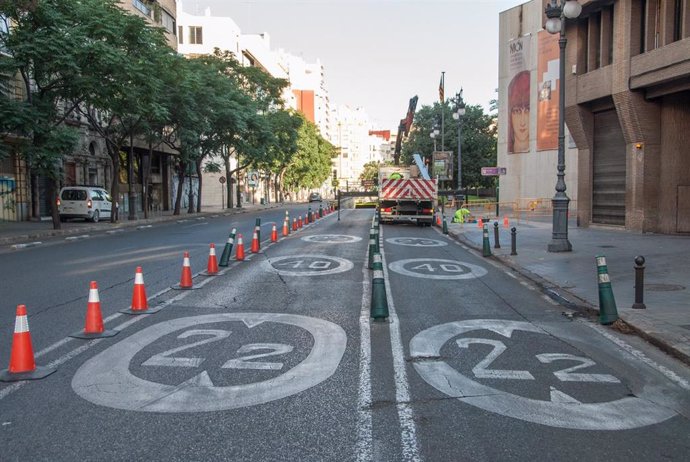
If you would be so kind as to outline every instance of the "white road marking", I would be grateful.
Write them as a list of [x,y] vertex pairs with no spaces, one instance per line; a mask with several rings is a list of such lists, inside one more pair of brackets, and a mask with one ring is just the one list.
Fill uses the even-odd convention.
[[424,238],[395,237],[386,239],[385,241],[393,244],[405,246],[422,247],[435,247],[445,246],[449,245],[445,242],[437,240]]
[[70,236],[65,238],[66,241],[72,241],[90,238],[90,235],[78,235],[76,236]]
[[[275,271],[284,276],[320,276],[340,273],[348,271],[355,266],[352,261],[337,257],[321,254],[308,254],[306,255],[296,255],[272,257],[263,261],[262,264],[270,271]],[[294,269],[299,271],[290,271],[290,268]]]
[[[410,402],[410,395],[403,347],[399,321],[396,312],[388,275],[388,270],[385,260],[385,253],[382,245],[380,250],[384,275],[390,322],[389,327],[393,360],[396,391],[396,404],[401,430],[402,460],[409,461],[421,461],[420,457],[413,412]],[[383,239],[382,227],[379,235]]]
[[[421,359],[413,362],[414,367],[424,380],[438,390],[463,402],[494,413],[526,421],[559,428],[586,430],[626,430],[659,423],[677,415],[674,411],[644,398],[626,396],[615,401],[575,404],[572,398],[555,389],[551,389],[551,396],[556,401],[543,401],[512,394],[477,382],[463,375],[440,358],[442,347],[449,341],[465,333],[476,331],[490,331],[508,338],[512,337],[514,330],[546,335],[544,331],[528,322],[491,319],[476,319],[448,323],[432,327],[417,334],[410,342],[410,354],[413,359]],[[562,377],[569,375],[581,365],[559,371]],[[591,378],[574,375],[578,381],[587,380]],[[642,394],[653,394],[651,390]]]
[[[189,413],[234,409],[261,404],[287,397],[310,388],[329,378],[336,370],[344,353],[347,339],[344,330],[336,324],[321,319],[282,313],[218,313],[173,319],[152,325],[111,346],[88,360],[81,366],[72,379],[72,388],[81,397],[95,404],[120,409],[148,412]],[[132,374],[129,369],[132,358],[144,348],[171,333],[204,324],[242,322],[250,329],[264,323],[285,324],[303,329],[310,333],[313,339],[313,346],[307,357],[298,364],[280,375],[259,382],[226,386],[214,386],[207,371],[202,371],[190,379],[177,385],[169,385],[142,379]]]
[[321,234],[315,235],[305,236],[301,238],[302,241],[319,243],[334,244],[351,243],[361,241],[361,238],[356,236],[335,234]]
[[360,332],[359,386],[358,393],[357,451],[356,461],[361,462],[373,462],[372,445],[373,438],[371,401],[371,350],[370,327],[371,285],[369,277],[368,262],[368,245],[362,272],[362,298],[359,322]]
[[545,295],[542,295],[542,298],[549,303],[556,306],[560,305],[560,304],[547,295],[543,294]]
[[[389,265],[390,270],[402,275],[420,278],[442,280],[449,280],[472,279],[481,277],[487,274],[487,270],[479,266],[460,261],[445,259],[419,258],[414,258],[395,261]],[[425,269],[428,273],[413,271],[415,269]],[[411,264],[417,264],[409,269],[406,267]],[[436,272],[443,274],[428,274]]]
[[512,273],[512,271],[506,270],[504,270],[505,274],[512,278],[517,280],[518,278],[517,276]]
[[652,368],[659,372],[685,390],[690,390],[690,383],[666,367],[657,363],[638,350],[633,347],[621,339],[610,333],[605,329],[598,325],[584,320],[578,319],[578,321],[591,328],[618,346],[632,356]]

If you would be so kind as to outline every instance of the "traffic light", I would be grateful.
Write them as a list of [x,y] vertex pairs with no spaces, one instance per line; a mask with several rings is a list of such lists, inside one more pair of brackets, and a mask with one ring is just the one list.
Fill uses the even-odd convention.
[[337,170],[335,169],[334,168],[332,173],[333,177],[333,180],[336,180],[337,178]]

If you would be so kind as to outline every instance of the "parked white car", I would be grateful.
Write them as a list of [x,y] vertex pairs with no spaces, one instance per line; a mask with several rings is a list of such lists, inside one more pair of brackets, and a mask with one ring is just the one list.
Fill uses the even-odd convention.
[[99,187],[85,186],[69,186],[61,188],[57,203],[61,222],[71,218],[82,218],[93,222],[97,222],[103,218],[110,218],[112,209],[112,201],[108,192],[104,189]]

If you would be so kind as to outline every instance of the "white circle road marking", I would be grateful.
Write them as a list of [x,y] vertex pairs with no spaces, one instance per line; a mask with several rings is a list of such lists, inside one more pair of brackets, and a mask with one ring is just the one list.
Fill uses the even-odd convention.
[[441,348],[450,340],[462,334],[473,331],[489,330],[509,339],[515,330],[547,335],[531,323],[505,320],[478,319],[454,322],[435,326],[419,333],[410,341],[410,354],[412,358],[424,358],[423,361],[413,362],[414,367],[424,380],[438,390],[463,402],[491,412],[522,420],[553,427],[584,430],[625,430],[655,424],[666,420],[676,415],[675,411],[636,397],[627,397],[614,401],[603,403],[581,403],[552,387],[551,392],[551,401],[543,401],[515,395],[478,383],[461,374],[445,362],[439,359]]
[[[399,274],[413,277],[442,280],[451,280],[468,279],[481,277],[487,274],[487,270],[479,266],[460,261],[443,259],[418,258],[414,259],[406,259],[393,262],[389,264],[389,269]],[[412,269],[425,270],[427,273],[412,271]],[[417,263],[414,267],[408,269],[408,265]],[[429,274],[435,272],[445,273],[447,274]]]
[[[264,261],[263,264],[268,266],[271,270],[276,271],[283,276],[317,276],[335,274],[348,271],[354,267],[353,262],[342,258],[319,254],[311,254],[307,255],[297,255],[273,257]],[[290,268],[296,270],[291,272]]]
[[357,242],[363,240],[359,237],[350,235],[328,234],[320,234],[318,235],[305,236],[300,239],[306,242],[329,243],[335,244],[346,243],[350,243]]
[[[142,330],[112,346],[90,359],[77,371],[72,381],[72,388],[81,397],[95,404],[118,409],[151,412],[166,412],[170,413],[215,411],[240,408],[269,402],[301,392],[318,384],[330,377],[336,370],[344,353],[347,339],[344,330],[336,324],[320,319],[297,315],[264,313],[223,313],[181,318],[159,323]],[[302,362],[279,376],[257,383],[215,387],[206,371],[178,385],[167,385],[142,379],[131,374],[129,370],[130,362],[139,351],[167,334],[202,324],[241,321],[250,329],[263,323],[280,323],[303,328],[312,335],[314,342],[312,350]]]
[[384,241],[398,245],[420,247],[435,247],[445,246],[449,245],[445,242],[437,240],[425,238],[396,237],[392,238],[389,238]]

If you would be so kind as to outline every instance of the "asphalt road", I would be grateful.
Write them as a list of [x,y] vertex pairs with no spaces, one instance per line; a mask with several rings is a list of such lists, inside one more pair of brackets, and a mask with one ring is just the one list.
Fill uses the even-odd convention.
[[[433,229],[404,225],[381,227],[389,317],[384,323],[370,320],[371,276],[366,255],[372,210],[343,210],[340,222],[334,213],[276,243],[268,243],[272,222],[280,232],[285,209],[262,211],[262,252],[253,255],[249,250],[256,216],[252,214],[182,222],[27,249],[1,256],[0,268],[3,272],[0,359],[9,357],[15,304],[26,303],[37,364],[57,364],[57,372],[39,381],[0,384],[0,436],[4,460],[150,460],[333,461],[576,460],[686,460],[690,444],[690,370],[643,343],[582,318],[562,316],[564,309],[515,275],[497,267]],[[243,233],[248,261],[234,262],[217,277],[195,276],[195,291],[169,290],[180,279],[183,251],[190,251],[193,274],[205,270],[209,243],[214,241],[219,256],[232,227]],[[120,332],[113,338],[85,341],[65,337],[83,327],[89,280],[98,280],[105,326]],[[141,264],[151,305],[162,308],[158,313],[134,316],[119,313],[131,300],[134,268]],[[291,219],[307,210],[305,205],[289,209]]]

